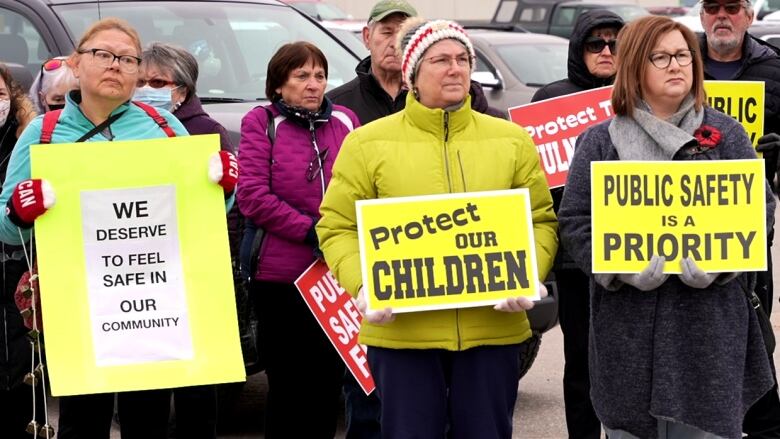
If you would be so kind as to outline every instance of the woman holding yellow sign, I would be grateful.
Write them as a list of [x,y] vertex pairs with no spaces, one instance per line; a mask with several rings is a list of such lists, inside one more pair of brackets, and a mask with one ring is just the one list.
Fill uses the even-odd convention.
[[[0,217],[0,240],[11,245],[31,240],[35,220],[54,206],[56,188],[39,178],[31,179],[30,147],[34,144],[88,142],[153,139],[189,135],[181,124],[171,113],[131,101],[139,76],[142,49],[138,34],[127,22],[116,18],[106,18],[92,24],[82,36],[68,62],[79,81],[79,89],[68,93],[64,109],[49,112],[33,120],[20,136],[10,160],[0,196],[0,203],[6,207],[6,214]],[[114,393],[87,394],[59,397],[59,431],[56,436],[61,439],[82,438],[109,439],[114,409]],[[170,391],[151,390],[118,393],[122,438],[162,438],[167,436],[170,401]],[[226,197],[232,194],[237,180],[237,165],[231,153],[224,152],[211,156],[211,161],[199,171],[223,187]],[[39,427],[43,427],[40,437],[53,437],[51,427],[31,423],[27,431],[35,435]],[[73,345],[86,341],[72,340]]]
[[[524,296],[505,299],[493,307],[487,306],[394,314],[390,308],[366,313],[366,292],[362,281],[355,201],[369,199],[523,188],[529,188],[539,278],[544,278],[551,267],[557,246],[556,225],[551,199],[535,148],[526,131],[514,124],[472,111],[469,96],[470,75],[475,63],[475,51],[463,27],[449,20],[426,21],[409,19],[400,30],[398,38],[404,81],[410,90],[404,110],[356,130],[346,138],[333,169],[333,178],[321,206],[322,217],[316,229],[328,264],[342,286],[358,299],[358,306],[364,314],[359,340],[368,346],[368,360],[381,401],[381,426],[383,438],[436,437],[469,438],[511,438],[513,408],[517,395],[520,344],[532,334],[524,312],[534,304]],[[450,214],[440,214],[435,226],[431,217],[421,219],[431,234],[451,228],[453,222],[457,224],[480,219],[475,206],[468,204]],[[398,233],[391,236],[377,232],[376,239],[394,240]]]
[[[755,153],[744,130],[735,120],[706,106],[703,85],[703,65],[696,38],[688,28],[665,17],[650,16],[628,23],[618,35],[618,67],[612,103],[616,118],[588,129],[579,139],[559,213],[562,239],[582,271],[592,273],[590,350],[591,396],[595,411],[610,438],[690,438],[709,439],[742,437],[742,420],[747,409],[772,386],[773,380],[758,320],[746,295],[756,280],[753,272],[709,273],[696,266],[700,258],[683,254],[678,267],[671,268],[664,258],[677,243],[641,249],[647,267],[639,273],[594,273],[594,255],[603,256],[596,248],[591,197],[591,165],[600,161],[663,161],[755,159]],[[661,181],[654,196],[647,179],[636,181],[647,187],[643,201],[637,201],[648,213],[654,206],[687,205],[690,193],[672,197],[670,190],[679,182]],[[695,197],[703,204],[709,203],[711,192],[716,190],[722,203],[731,202],[724,194],[742,187],[742,180],[699,187]],[[658,221],[663,227],[696,229],[681,219],[679,224],[666,216]],[[766,222],[772,224],[774,205],[771,191],[766,189]],[[628,204],[634,203],[627,194],[636,190],[622,187],[615,192]],[[713,245],[702,250],[703,256],[726,247]],[[629,258],[639,254],[638,245],[624,251]],[[621,174],[614,176],[616,185],[628,180]],[[700,180],[699,175],[684,176],[681,181]]]

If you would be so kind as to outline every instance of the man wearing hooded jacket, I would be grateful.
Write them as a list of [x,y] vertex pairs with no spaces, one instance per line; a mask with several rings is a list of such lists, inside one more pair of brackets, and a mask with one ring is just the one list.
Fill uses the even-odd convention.
[[[747,30],[754,18],[754,11],[749,0],[737,3],[739,7],[735,14],[727,10],[726,5],[735,5],[731,0],[703,0],[700,12],[700,19],[705,32],[700,38],[700,48],[704,63],[705,79],[749,81],[760,81],[765,83],[764,134],[757,141],[757,150],[763,153],[765,161],[766,177],[772,187],[778,163],[778,152],[780,148],[780,78],[780,50],[765,42],[748,34]],[[780,401],[776,382],[774,387],[748,410],[744,418],[743,429],[749,439],[780,438]],[[773,300],[773,285],[771,249],[774,232],[773,228],[768,236],[767,255],[768,271],[759,272],[755,291],[767,313],[771,315]]]
[[[590,399],[590,385],[588,365],[589,301],[589,277],[576,267],[564,248],[559,246],[554,269],[559,292],[558,302],[560,323],[564,338],[564,353],[565,363],[563,385],[566,419],[569,437],[575,439],[601,438],[601,429]],[[616,69],[613,54],[617,34],[625,23],[619,16],[607,10],[591,10],[579,16],[569,41],[568,78],[553,82],[539,89],[532,98],[533,102],[613,84]],[[563,188],[551,189],[556,214],[563,195]]]

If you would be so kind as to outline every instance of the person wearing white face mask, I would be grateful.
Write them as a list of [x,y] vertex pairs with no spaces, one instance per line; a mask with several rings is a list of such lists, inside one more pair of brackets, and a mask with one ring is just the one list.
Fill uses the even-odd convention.
[[183,48],[171,44],[155,42],[148,45],[142,54],[141,74],[133,99],[173,113],[191,135],[204,134],[220,134],[221,150],[234,152],[235,148],[225,128],[205,112],[196,93],[196,85],[199,74],[199,67],[195,57]]
[[[22,318],[15,304],[13,294],[18,282],[26,268],[21,247],[0,243],[1,259],[0,274],[0,353],[0,393],[0,407],[5,407],[0,413],[0,437],[13,439],[27,437],[25,429],[33,416],[33,402],[31,388],[22,382],[25,373],[30,370],[30,348]],[[18,83],[14,80],[5,66],[0,65],[0,179],[4,179],[10,157],[20,134],[36,114],[33,106]],[[41,385],[36,387],[36,405],[37,421],[43,425],[43,398]]]

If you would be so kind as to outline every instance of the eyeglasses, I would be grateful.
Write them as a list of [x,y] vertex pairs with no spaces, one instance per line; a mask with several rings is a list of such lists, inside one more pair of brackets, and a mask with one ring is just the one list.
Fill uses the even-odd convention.
[[328,149],[324,149],[317,154],[316,150],[312,149],[313,156],[308,166],[306,177],[307,181],[311,182],[315,179],[317,175],[320,171],[323,163],[327,157]]
[[125,73],[130,74],[136,73],[138,70],[141,62],[141,58],[129,55],[117,55],[110,51],[103,49],[91,48],[93,49],[78,50],[78,53],[82,54],[91,53],[94,64],[95,63],[100,67],[108,68],[112,66],[115,60],[118,60],[120,70]]
[[453,60],[459,68],[463,68],[470,67],[473,61],[473,58],[466,54],[462,55],[454,56],[444,55],[434,56],[423,59],[426,61],[438,69],[438,68],[442,69],[449,68],[452,64]]
[[609,47],[610,53],[615,53],[616,45],[616,39],[607,40],[597,37],[591,37],[585,41],[584,46],[585,50],[591,53],[601,53],[605,47]]
[[717,14],[720,10],[722,6],[728,15],[735,15],[739,13],[745,4],[741,2],[736,3],[728,3],[724,4],[716,3],[702,3],[702,9],[706,14],[713,15]]
[[148,80],[140,79],[137,81],[136,86],[138,88],[143,87],[148,84],[151,88],[158,89],[168,86],[173,86],[178,85],[174,82],[158,78],[154,78]]
[[690,65],[693,60],[693,51],[689,50],[683,50],[673,55],[671,54],[661,52],[651,53],[649,57],[650,62],[657,68],[664,69],[668,67],[671,63],[671,59],[674,58],[680,67],[684,67]]

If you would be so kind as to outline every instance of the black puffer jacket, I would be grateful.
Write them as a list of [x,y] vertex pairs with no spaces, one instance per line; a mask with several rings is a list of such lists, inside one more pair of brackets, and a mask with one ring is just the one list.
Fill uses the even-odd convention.
[[533,102],[612,84],[614,77],[606,78],[598,78],[590,73],[584,61],[584,43],[595,28],[613,27],[619,30],[624,25],[624,21],[616,14],[607,10],[596,9],[581,14],[578,18],[569,41],[568,68],[568,78],[553,82],[537,90],[532,99]]
[[[780,133],[780,50],[766,42],[747,33],[743,40],[742,57],[743,65],[732,78],[715,78],[707,70],[707,44],[705,35],[700,35],[700,48],[705,60],[705,79],[735,80],[746,81],[761,81],[765,83],[765,109],[764,134],[771,133]],[[765,154],[766,172],[767,179],[772,183],[775,175],[777,159],[776,155]]]
[[[327,93],[327,97],[334,103],[348,108],[355,112],[362,125],[397,112],[405,108],[407,90],[402,90],[395,99],[388,95],[371,72],[371,60],[370,56],[362,60],[355,69],[357,77],[345,84]],[[501,118],[506,118],[505,114],[498,110],[489,106],[481,86],[478,82],[472,81],[470,91],[472,99],[472,107],[475,111]]]

